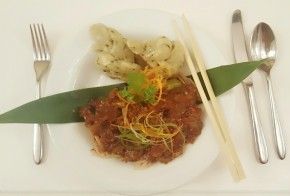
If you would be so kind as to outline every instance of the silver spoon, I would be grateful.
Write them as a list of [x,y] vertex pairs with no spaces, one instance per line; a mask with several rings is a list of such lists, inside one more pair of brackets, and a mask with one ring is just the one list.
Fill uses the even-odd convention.
[[274,34],[269,25],[265,23],[259,23],[255,28],[251,39],[250,46],[251,55],[253,60],[259,60],[267,58],[270,59],[259,68],[264,71],[266,77],[269,96],[270,101],[273,124],[277,148],[278,156],[279,154],[280,159],[284,159],[286,155],[286,149],[284,133],[281,127],[276,107],[273,90],[272,87],[270,71],[274,64],[276,57],[276,45],[275,38]]

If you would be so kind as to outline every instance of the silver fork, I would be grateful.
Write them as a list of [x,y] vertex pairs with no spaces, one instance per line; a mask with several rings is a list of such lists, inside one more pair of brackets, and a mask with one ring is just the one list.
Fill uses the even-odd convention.
[[[31,24],[30,27],[32,42],[33,49],[34,67],[35,72],[36,76],[37,88],[36,86],[37,92],[37,99],[41,98],[41,90],[42,85],[41,81],[42,77],[47,70],[49,66],[51,60],[48,43],[44,27],[42,24]],[[42,160],[43,154],[43,126],[40,124],[34,124],[33,141],[33,155],[34,161],[36,164],[40,164]]]

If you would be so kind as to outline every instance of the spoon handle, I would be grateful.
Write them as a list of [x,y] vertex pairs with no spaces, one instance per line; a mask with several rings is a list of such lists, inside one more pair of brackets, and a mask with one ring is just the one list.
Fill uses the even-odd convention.
[[267,80],[267,84],[269,95],[271,110],[273,125],[276,142],[277,147],[277,151],[280,159],[284,159],[286,155],[286,149],[284,133],[282,128],[281,127],[280,121],[278,115],[278,113],[276,107],[274,96],[271,79],[270,74],[267,74],[266,78]]
[[246,84],[246,85],[248,92],[248,96],[251,114],[254,137],[255,144],[258,155],[259,161],[264,164],[268,162],[268,151],[266,142],[264,134],[262,128],[260,120],[258,113],[257,106],[254,93],[254,89],[252,84]]

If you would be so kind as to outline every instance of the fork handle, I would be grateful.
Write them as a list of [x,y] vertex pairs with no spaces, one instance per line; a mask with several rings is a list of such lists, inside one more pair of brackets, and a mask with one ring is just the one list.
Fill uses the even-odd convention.
[[33,155],[34,161],[36,164],[40,164],[42,159],[43,151],[42,133],[42,125],[38,124],[34,124],[33,137]]
[[267,74],[266,78],[267,80],[267,84],[270,102],[272,118],[274,131],[277,148],[277,152],[279,156],[280,159],[284,159],[286,155],[286,149],[284,133],[279,120],[278,113],[276,107],[274,96],[271,79],[270,74]]
[[[43,150],[43,142],[42,137],[43,139],[42,132],[42,125],[40,124],[34,124],[33,135],[33,155],[34,161],[36,164],[40,164],[42,160]],[[36,89],[37,87],[36,97],[39,98],[41,97],[41,81],[39,81],[38,80]]]
[[248,98],[252,120],[252,124],[253,130],[254,140],[256,148],[256,152],[258,156],[259,161],[264,164],[268,162],[268,151],[266,142],[264,134],[262,128],[260,120],[258,113],[256,101],[255,99],[254,88],[252,84],[246,84],[246,88],[248,93]]

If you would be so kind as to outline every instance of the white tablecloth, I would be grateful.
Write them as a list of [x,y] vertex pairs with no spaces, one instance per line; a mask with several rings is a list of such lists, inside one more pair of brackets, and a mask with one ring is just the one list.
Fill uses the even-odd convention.
[[[27,33],[27,24],[34,22],[42,21],[49,27],[51,48],[57,48],[68,33],[76,33],[79,27],[94,23],[98,17],[120,10],[136,8],[146,8],[163,10],[177,14],[185,13],[197,25],[205,31],[222,52],[228,63],[233,63],[230,26],[232,13],[235,9],[242,9],[245,32],[249,36],[257,22],[264,21],[271,25],[275,33],[279,50],[276,65],[272,72],[273,82],[278,107],[283,127],[286,132],[288,145],[290,141],[290,124],[287,120],[290,107],[290,92],[289,88],[290,82],[290,61],[289,48],[290,38],[289,34],[290,30],[290,1],[284,0],[277,1],[269,0],[244,1],[240,0],[189,0],[110,0],[49,0],[45,1],[29,0],[22,1],[8,0],[0,0],[0,53],[1,61],[0,65],[1,113],[9,109],[32,99],[34,94],[34,84],[32,79],[26,79],[27,75],[32,75],[33,69],[20,69],[25,71],[17,72],[24,63],[31,63],[31,50],[23,51],[23,46],[31,44]],[[279,160],[275,152],[273,140],[269,107],[266,91],[263,81],[262,73],[256,71],[255,75],[256,92],[261,116],[267,139],[269,143],[270,157],[269,163],[265,165],[258,164],[254,157],[252,144],[250,127],[244,95],[241,86],[236,87],[235,91],[240,99],[241,112],[233,114],[238,123],[232,135],[235,142],[247,175],[247,179],[239,183],[234,183],[220,157],[198,178],[184,186],[164,195],[210,195],[216,193],[220,195],[242,195],[246,194],[257,195],[264,193],[268,195],[290,195],[290,155],[283,161]],[[32,149],[23,149],[24,145],[31,146],[31,135],[22,132],[19,137],[23,137],[23,144],[12,144],[19,149],[20,154]],[[8,130],[12,126],[6,125],[0,125],[0,133]],[[8,148],[4,144],[0,144],[0,153]],[[242,132],[243,137],[236,138],[234,132]],[[99,191],[98,195],[109,195]],[[15,132],[11,131],[11,140]],[[10,86],[9,90],[4,86]],[[290,153],[289,144],[287,149]]]

